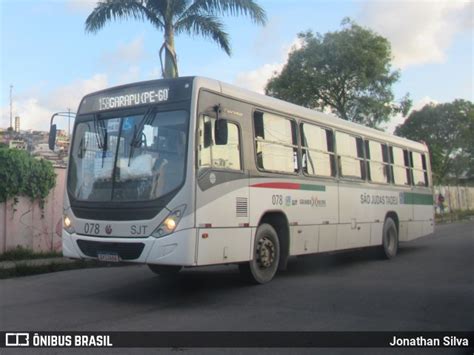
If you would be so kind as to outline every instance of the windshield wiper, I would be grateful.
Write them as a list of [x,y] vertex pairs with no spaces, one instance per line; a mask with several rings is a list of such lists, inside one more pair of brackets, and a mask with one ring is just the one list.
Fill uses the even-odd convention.
[[[108,134],[107,129],[106,129],[104,120],[100,120],[99,121],[97,113],[93,116],[94,118],[94,127],[96,135],[97,143],[98,148],[102,150],[102,169],[104,165],[104,160],[106,153],[108,149],[107,143],[108,139]],[[102,133],[103,131],[103,135],[102,137]]]
[[105,126],[104,120],[100,120],[99,121],[97,113],[93,116],[94,118],[94,129],[96,134],[97,144],[98,148],[103,150],[106,151],[107,149],[107,130]]

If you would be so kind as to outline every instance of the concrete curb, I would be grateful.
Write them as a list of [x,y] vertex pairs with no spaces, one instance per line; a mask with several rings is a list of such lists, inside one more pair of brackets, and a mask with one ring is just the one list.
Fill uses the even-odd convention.
[[45,266],[54,264],[58,265],[59,264],[70,264],[77,263],[78,260],[75,260],[62,257],[52,257],[54,258],[32,259],[20,260],[10,261],[6,261],[0,262],[0,270],[8,270],[15,269],[18,267],[34,267]]

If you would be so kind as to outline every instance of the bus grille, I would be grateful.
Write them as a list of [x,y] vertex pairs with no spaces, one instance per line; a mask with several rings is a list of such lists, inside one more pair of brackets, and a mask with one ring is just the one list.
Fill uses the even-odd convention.
[[131,260],[139,258],[144,248],[144,243],[121,243],[88,241],[84,240],[78,240],[77,243],[81,251],[86,255],[90,257],[98,257],[98,252],[111,253],[115,253],[119,255],[122,260]]

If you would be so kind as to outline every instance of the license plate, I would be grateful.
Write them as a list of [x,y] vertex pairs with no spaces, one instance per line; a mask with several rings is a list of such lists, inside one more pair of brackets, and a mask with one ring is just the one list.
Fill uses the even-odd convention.
[[113,253],[97,252],[98,260],[108,262],[120,262],[121,260],[118,254],[114,253]]

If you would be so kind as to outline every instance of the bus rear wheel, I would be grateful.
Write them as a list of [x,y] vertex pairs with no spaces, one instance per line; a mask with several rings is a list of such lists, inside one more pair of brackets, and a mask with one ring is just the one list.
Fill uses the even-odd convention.
[[239,269],[243,277],[254,284],[263,284],[272,280],[277,270],[280,257],[280,245],[277,233],[271,225],[267,224],[262,224],[257,228],[253,250],[253,258],[249,263],[239,264]]
[[385,221],[383,228],[383,237],[381,251],[381,256],[386,259],[390,259],[396,256],[398,249],[398,245],[399,243],[397,226],[396,225],[392,218],[388,217]]
[[148,264],[149,269],[156,274],[160,275],[161,276],[174,276],[178,274],[182,268],[182,266],[168,265],[164,265]]

